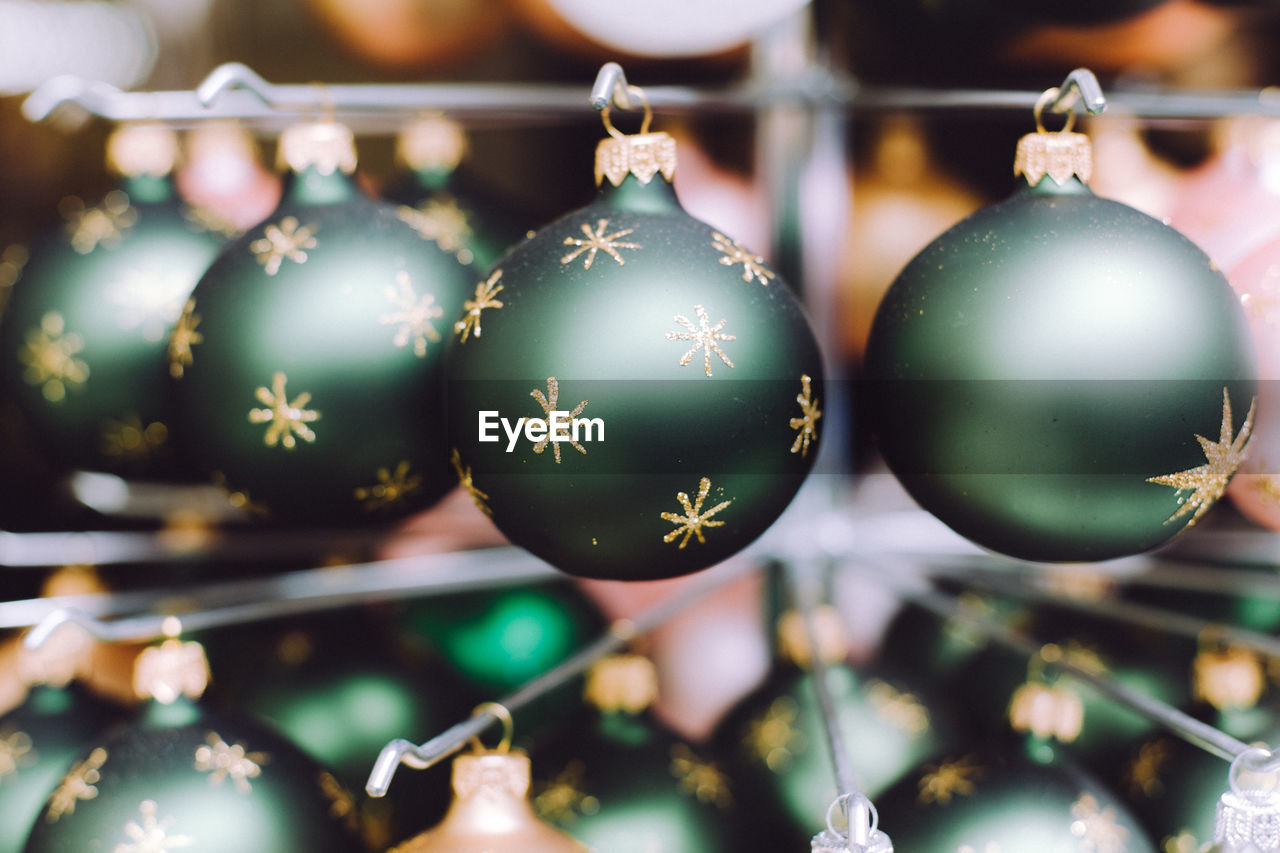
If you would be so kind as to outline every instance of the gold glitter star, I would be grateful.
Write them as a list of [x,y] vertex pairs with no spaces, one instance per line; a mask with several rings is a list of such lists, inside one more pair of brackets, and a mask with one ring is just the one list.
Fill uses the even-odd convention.
[[781,773],[789,767],[794,757],[804,752],[807,746],[806,738],[796,725],[799,715],[799,706],[790,696],[783,696],[774,700],[762,716],[749,722],[744,744],[751,754],[762,762],[774,773]]
[[288,216],[282,219],[279,225],[269,224],[265,227],[263,237],[250,243],[250,251],[254,253],[259,263],[263,264],[265,273],[272,276],[278,272],[286,259],[301,264],[307,260],[306,249],[314,249],[318,244],[315,237],[316,225],[300,226],[296,217]]
[[138,221],[138,211],[131,207],[128,195],[122,191],[117,190],[107,193],[100,205],[86,208],[80,199],[73,197],[64,200],[59,209],[66,220],[65,226],[73,249],[79,254],[88,254],[101,245],[109,249],[118,246],[123,238]]
[[387,287],[384,292],[387,297],[399,310],[382,316],[379,321],[383,324],[400,324],[392,341],[397,348],[404,348],[412,338],[414,354],[420,358],[426,355],[428,342],[437,343],[442,339],[431,322],[444,314],[443,309],[434,303],[434,294],[426,293],[419,299],[413,288],[408,272],[401,269],[396,275],[396,287]]
[[193,296],[187,300],[171,334],[168,346],[168,358],[170,375],[177,380],[183,377],[185,368],[193,363],[192,347],[203,342],[203,335],[196,330],[201,320],[200,316],[194,313],[195,301]]
[[[1234,441],[1231,406],[1228,391],[1224,386],[1222,416],[1219,442],[1213,442],[1197,434],[1195,436],[1207,458],[1207,464],[1177,473],[1148,478],[1147,482],[1174,487],[1181,507],[1165,522],[1169,523],[1187,514],[1194,512],[1186,527],[1192,527],[1223,494],[1231,477],[1244,459],[1246,445],[1250,436],[1256,405],[1256,397],[1252,402],[1246,419]],[[1182,498],[1181,493],[1188,489],[1193,491],[1189,498]]]
[[471,466],[463,467],[459,452],[455,447],[451,454],[451,463],[457,474],[461,486],[467,491],[476,507],[486,515],[492,516],[492,511],[485,502],[489,496],[476,487],[472,479]]
[[472,330],[477,338],[481,336],[481,312],[487,308],[501,309],[505,304],[494,297],[505,288],[497,283],[504,272],[498,268],[486,281],[477,284],[474,298],[464,302],[465,315],[454,324],[453,330],[460,335],[460,342],[464,344]]
[[695,797],[700,802],[717,805],[722,809],[730,808],[733,801],[727,776],[714,763],[702,761],[686,744],[676,744],[671,749],[670,773],[678,779],[681,792]]
[[672,543],[682,532],[684,535],[678,546],[679,550],[685,548],[691,536],[696,536],[700,544],[705,544],[702,528],[723,526],[725,522],[708,520],[733,501],[725,500],[705,512],[700,509],[710,490],[711,484],[709,478],[701,477],[699,485],[699,491],[695,502],[691,505],[687,493],[682,491],[677,493],[677,499],[685,512],[683,516],[670,512],[661,512],[661,519],[679,525],[663,537],[663,542]]
[[761,284],[767,286],[770,280],[775,277],[774,273],[763,266],[764,261],[761,256],[753,254],[740,244],[717,231],[712,233],[714,249],[723,255],[719,259],[720,264],[726,266],[733,266],[739,263],[743,265],[742,281],[747,282],[758,279]]
[[158,804],[152,800],[145,800],[140,805],[141,822],[131,820],[123,831],[129,842],[117,844],[112,853],[167,853],[172,850],[192,846],[196,840],[188,835],[168,835],[169,820],[161,821],[157,820]]
[[367,511],[375,511],[395,504],[408,495],[420,489],[423,478],[418,474],[409,475],[410,463],[406,460],[401,460],[393,473],[387,468],[379,468],[376,472],[378,483],[372,486],[355,488],[354,495],[356,500],[363,502]]
[[195,205],[188,205],[183,207],[182,216],[193,230],[217,234],[228,240],[233,239],[241,234],[242,230],[231,221],[210,207]]
[[50,402],[56,403],[64,400],[69,386],[84,384],[89,376],[89,368],[85,361],[74,357],[84,349],[83,338],[78,334],[65,332],[65,320],[59,312],[51,311],[42,316],[40,328],[28,331],[24,345],[17,355],[25,365],[24,378],[29,384],[42,386],[43,397]]
[[789,422],[790,428],[799,430],[791,448],[792,455],[799,452],[802,457],[806,456],[810,443],[817,440],[816,423],[822,416],[822,412],[818,407],[818,401],[811,398],[811,377],[803,373],[801,377],[802,391],[797,395],[796,400],[801,409],[801,416],[791,418]]
[[863,692],[876,715],[900,731],[914,737],[926,733],[930,727],[930,720],[928,710],[912,693],[901,691],[888,683],[878,679],[872,679],[866,683]]
[[1162,796],[1165,789],[1162,777],[1165,767],[1172,755],[1170,742],[1163,737],[1145,744],[1140,747],[1136,756],[1126,765],[1124,774],[1131,792],[1135,796],[1143,796],[1152,799]]
[[73,766],[63,779],[58,788],[50,795],[46,818],[48,822],[57,822],[61,817],[74,813],[77,802],[91,800],[98,796],[97,784],[101,779],[100,770],[108,758],[106,749],[99,747],[94,749],[86,759]]
[[136,462],[146,460],[167,443],[168,433],[166,425],[160,422],[152,422],[144,427],[139,416],[134,413],[129,413],[121,420],[109,419],[103,429],[102,451],[104,455],[121,460]]
[[1083,791],[1070,809],[1075,820],[1071,823],[1071,833],[1081,840],[1081,849],[1087,853],[1124,853],[1130,833],[1128,829],[1120,824],[1114,805],[1102,808],[1094,795]]
[[465,245],[473,233],[468,216],[451,196],[443,195],[426,201],[417,207],[401,206],[398,210],[398,217],[426,239],[433,241],[443,250],[454,254],[461,263],[468,264],[474,260],[473,253]]
[[621,230],[611,234],[605,234],[609,221],[606,217],[598,220],[594,232],[587,223],[581,223],[581,229],[586,239],[566,237],[563,245],[578,247],[561,258],[562,265],[567,265],[586,252],[584,270],[589,270],[599,251],[605,252],[621,266],[626,262],[617,250],[622,248],[633,249],[641,249],[640,244],[617,242],[621,238],[634,232],[634,228]]
[[918,781],[918,802],[922,804],[936,803],[946,806],[954,796],[967,796],[973,794],[976,788],[975,780],[982,775],[982,769],[976,765],[971,757],[966,756],[957,760],[927,766],[925,774]]
[[146,342],[157,343],[162,340],[169,327],[180,314],[182,303],[192,284],[191,278],[179,271],[167,270],[154,264],[128,269],[104,289],[104,298],[117,308],[116,324],[123,331],[139,330]]
[[329,771],[323,771],[319,774],[318,781],[321,792],[330,803],[329,815],[336,820],[343,822],[348,829],[354,832],[358,829],[358,815],[356,802],[354,797]]
[[18,244],[11,244],[0,255],[0,319],[2,319],[13,287],[21,277],[23,269],[29,258],[29,253],[25,246]]
[[578,759],[569,763],[551,782],[538,784],[538,791],[533,799],[534,810],[541,819],[563,825],[571,824],[580,815],[595,815],[599,809],[599,802],[596,797],[584,793],[581,789],[586,766]]
[[252,409],[249,414],[249,421],[256,424],[269,423],[264,439],[265,444],[272,448],[279,442],[285,449],[293,449],[296,445],[295,435],[310,443],[315,441],[315,433],[305,424],[317,421],[320,417],[320,412],[304,408],[311,399],[309,391],[299,394],[292,402],[288,402],[285,387],[288,380],[283,372],[276,372],[273,376],[271,390],[260,386],[255,391],[256,398],[268,408]]
[[692,341],[693,345],[679,360],[679,366],[687,366],[696,352],[701,349],[704,355],[704,372],[708,378],[712,376],[710,359],[713,351],[728,367],[733,368],[734,364],[717,342],[736,340],[736,336],[720,333],[727,320],[723,319],[713,326],[710,325],[707,313],[703,306],[695,304],[695,313],[699,320],[699,326],[695,326],[688,318],[682,315],[675,315],[674,320],[688,330],[684,332],[666,332],[666,339],[673,341]]
[[[556,377],[549,377],[547,381],[547,394],[536,388],[532,390],[530,395],[538,402],[547,418],[530,420],[529,421],[547,423],[547,435],[534,444],[533,452],[540,455],[546,448],[549,443],[552,447],[554,459],[557,464],[561,462],[560,441],[551,441],[550,413],[556,409],[558,403],[559,385]],[[569,422],[579,416],[588,404],[588,400],[582,400],[569,414]],[[587,453],[586,449],[575,440],[569,440],[570,445],[583,454]]]
[[15,774],[20,769],[33,763],[38,757],[33,748],[33,743],[31,738],[27,733],[10,728],[0,731],[0,783],[6,778]]
[[251,780],[261,775],[263,765],[269,762],[269,757],[265,752],[248,752],[243,744],[228,745],[216,732],[209,732],[205,743],[195,750],[193,766],[196,771],[210,773],[209,782],[216,787],[229,778],[236,790],[242,794],[249,794],[252,790]]

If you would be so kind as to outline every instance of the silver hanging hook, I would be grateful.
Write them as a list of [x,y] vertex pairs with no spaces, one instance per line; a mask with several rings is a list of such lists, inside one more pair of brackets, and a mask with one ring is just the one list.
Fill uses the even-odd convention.
[[616,62],[608,62],[601,67],[591,91],[590,104],[596,111],[606,110],[614,102],[622,109],[633,109],[633,104],[630,93],[631,88],[627,81],[623,68]]
[[75,75],[59,75],[44,82],[23,101],[22,110],[23,116],[33,123],[43,121],[65,104],[74,104],[94,115],[111,116],[118,98],[124,93],[116,86],[103,82],[89,82]]
[[235,89],[245,89],[255,95],[267,106],[276,106],[275,86],[267,81],[245,64],[237,62],[223,63],[209,73],[196,89],[197,100],[206,107],[212,106],[223,93]]
[[1100,115],[1106,108],[1107,102],[1098,79],[1091,70],[1081,67],[1071,71],[1057,89],[1057,95],[1049,105],[1052,112],[1061,113],[1070,111],[1077,101],[1082,101],[1087,112],[1092,115]]

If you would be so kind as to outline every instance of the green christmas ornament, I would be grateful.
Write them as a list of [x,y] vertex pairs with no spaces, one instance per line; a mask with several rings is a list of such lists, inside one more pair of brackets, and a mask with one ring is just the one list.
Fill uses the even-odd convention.
[[570,574],[629,581],[692,573],[731,556],[763,532],[782,512],[812,466],[821,430],[822,366],[816,343],[794,295],[761,258],[683,211],[669,183],[675,167],[674,141],[664,133],[614,134],[597,149],[596,177],[602,188],[594,202],[548,225],[504,256],[468,302],[449,348],[450,438],[457,473],[477,503],[512,541]]
[[108,141],[108,166],[122,177],[119,185],[93,206],[71,197],[61,204],[64,226],[46,234],[32,246],[0,312],[0,381],[53,461],[66,466],[137,476],[166,476],[175,473],[165,400],[166,384],[164,357],[167,340],[196,282],[225,242],[206,216],[181,202],[170,176],[178,154],[174,131],[157,125],[124,125]]
[[867,351],[868,408],[887,464],[919,504],[977,544],[1021,559],[1048,561],[1096,561],[1152,549],[1199,520],[1220,496],[1241,461],[1253,424],[1256,372],[1246,319],[1226,280],[1200,249],[1173,229],[1125,205],[1095,197],[1085,184],[1091,169],[1087,136],[1042,131],[1022,139],[1015,169],[1025,182],[1009,199],[972,215],[936,239],[903,269],[878,310]]
[[469,267],[403,222],[393,208],[366,199],[350,177],[356,158],[350,130],[326,121],[292,127],[281,139],[281,157],[290,168],[283,200],[267,220],[227,247],[200,281],[170,340],[169,368],[175,379],[175,409],[183,444],[197,468],[217,476],[272,520],[357,525],[400,516],[433,503],[452,485],[441,417],[440,365],[444,339],[474,277]]
[[466,132],[457,123],[439,116],[417,119],[402,130],[397,140],[397,159],[404,171],[384,193],[385,200],[398,204],[401,218],[425,236],[436,241],[442,248],[455,253],[460,260],[481,269],[489,269],[506,250],[525,234],[527,229],[515,225],[503,202],[466,170],[463,164],[467,148]]

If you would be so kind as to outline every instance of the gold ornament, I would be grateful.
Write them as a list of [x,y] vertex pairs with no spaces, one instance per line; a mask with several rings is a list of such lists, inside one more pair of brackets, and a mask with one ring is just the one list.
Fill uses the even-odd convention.
[[486,281],[477,284],[474,299],[464,301],[465,315],[454,324],[454,332],[460,334],[460,343],[465,343],[472,330],[476,338],[481,337],[481,312],[487,308],[498,309],[504,307],[504,303],[494,298],[505,286],[498,284],[503,274],[502,269],[496,269]]
[[118,174],[131,177],[142,176],[162,177],[171,173],[175,167],[179,155],[177,134],[172,130],[159,122],[121,124],[108,137],[106,145],[107,166]]
[[[551,441],[552,426],[550,420],[550,413],[558,407],[559,384],[555,377],[549,377],[547,381],[547,392],[545,396],[541,390],[534,388],[530,394],[539,404],[547,417],[542,419],[530,419],[531,422],[540,422],[546,424],[546,435],[534,444],[532,449],[535,454],[541,454],[550,443],[556,464],[561,463],[560,441]],[[587,406],[589,401],[583,399],[569,414],[569,422],[577,418]],[[577,440],[569,440],[569,444],[584,455],[588,452]]]
[[330,175],[337,171],[347,174],[354,173],[357,162],[354,134],[349,127],[332,121],[318,121],[298,124],[290,127],[281,135],[277,151],[277,166],[282,171],[288,169],[298,174],[309,168],[314,168],[320,175]]
[[409,475],[410,465],[408,460],[399,462],[393,474],[388,468],[379,468],[376,473],[378,483],[369,487],[359,487],[354,490],[355,499],[363,503],[367,511],[375,511],[395,504],[421,487],[422,478],[419,474]]
[[1074,691],[1060,684],[1051,685],[1035,679],[1017,688],[1012,697],[1008,713],[1011,726],[1017,732],[1029,732],[1042,739],[1054,738],[1063,743],[1070,743],[1077,739],[1083,727],[1084,708],[1082,700]]
[[[133,684],[136,695],[143,699],[154,699],[162,704],[172,704],[181,696],[197,700],[207,687],[209,679],[209,668],[203,647],[198,642],[183,642],[172,636],[160,645],[144,649],[137,659],[134,671]],[[178,630],[166,631],[175,636]]]
[[61,817],[74,813],[77,802],[91,800],[98,796],[97,783],[101,780],[100,770],[109,757],[105,748],[99,747],[94,749],[86,759],[76,764],[65,776],[59,786],[50,796],[45,820],[51,823],[57,822]]
[[42,386],[42,393],[47,402],[56,403],[64,401],[69,386],[81,386],[87,381],[90,372],[87,364],[75,356],[84,350],[83,338],[77,333],[65,333],[65,320],[59,312],[51,311],[42,316],[40,328],[28,331],[24,344],[17,357],[25,364],[24,379],[28,384]]
[[464,130],[458,123],[437,114],[424,116],[407,125],[398,135],[396,145],[396,161],[415,171],[429,170],[451,172],[458,166],[466,152],[468,145]]
[[701,477],[699,485],[699,491],[695,502],[691,505],[687,493],[678,492],[676,497],[684,511],[683,516],[667,511],[661,513],[662,519],[678,526],[663,536],[663,542],[670,543],[684,533],[677,549],[685,549],[691,536],[696,536],[700,544],[706,544],[702,528],[723,526],[725,522],[708,520],[713,516],[732,503],[732,499],[723,501],[705,512],[700,509],[710,490],[711,486],[709,478]]
[[799,431],[794,441],[790,452],[794,454],[799,452],[804,458],[811,443],[817,440],[816,422],[822,417],[822,412],[818,407],[818,401],[811,396],[811,377],[803,373],[801,377],[802,391],[797,395],[796,400],[801,409],[801,416],[790,418],[789,427]]
[[[639,134],[627,135],[619,134],[603,139],[598,143],[595,156],[595,183],[599,186],[606,177],[613,186],[621,185],[628,175],[633,175],[641,185],[646,184],[659,172],[669,181],[673,178],[677,163],[676,143],[673,137],[663,132],[650,133],[643,131]],[[649,125],[646,119],[645,128]]]
[[639,714],[648,708],[657,700],[659,688],[657,670],[649,659],[641,655],[629,654],[610,655],[595,663],[588,672],[584,692],[584,699],[602,712],[609,713],[621,711],[631,714]]
[[1215,647],[1200,649],[1192,664],[1192,678],[1193,696],[1198,700],[1205,701],[1219,709],[1245,709],[1255,707],[1266,685],[1266,678],[1261,662],[1256,654],[1238,646],[1220,644]]
[[205,743],[195,750],[193,766],[196,771],[209,773],[209,784],[216,786],[228,778],[239,793],[248,795],[252,790],[251,780],[261,775],[263,765],[269,762],[270,758],[265,752],[248,752],[243,744],[228,744],[216,732],[209,732]]
[[[1180,507],[1165,523],[1170,523],[1187,514],[1195,512],[1184,527],[1191,528],[1223,494],[1231,477],[1244,460],[1247,443],[1251,433],[1256,405],[1256,396],[1252,402],[1247,416],[1233,442],[1232,413],[1228,390],[1224,387],[1222,417],[1219,442],[1213,442],[1197,434],[1195,436],[1207,458],[1207,464],[1172,474],[1148,478],[1148,482],[1175,488]],[[1188,489],[1193,491],[1189,497],[1183,498],[1180,493]]]
[[279,224],[267,224],[264,230],[264,236],[250,243],[249,248],[254,254],[258,262],[262,264],[267,275],[274,276],[280,269],[285,259],[300,264],[306,263],[307,257],[306,250],[316,248],[318,244],[315,235],[317,229],[315,225],[300,226],[296,217],[286,215]]
[[451,462],[459,479],[459,484],[470,496],[475,506],[486,515],[492,515],[492,511],[485,502],[489,496],[474,485],[470,466],[463,467],[458,449],[454,448],[451,454]]
[[252,409],[248,416],[250,422],[256,424],[269,423],[263,442],[270,448],[279,443],[286,449],[293,449],[296,445],[295,435],[310,443],[315,441],[316,435],[306,424],[320,420],[319,411],[302,408],[312,399],[309,392],[300,393],[292,402],[288,401],[285,389],[287,378],[283,372],[276,372],[273,376],[271,390],[261,386],[255,390],[255,397],[268,408]]
[[718,259],[720,264],[726,266],[743,265],[742,280],[749,283],[754,279],[766,286],[775,277],[774,273],[763,266],[764,258],[752,253],[736,241],[717,231],[713,231],[713,247],[723,256]]
[[702,305],[695,305],[695,313],[699,320],[699,325],[695,326],[685,315],[675,315],[673,320],[688,330],[683,332],[668,331],[665,338],[672,341],[690,341],[694,344],[679,360],[679,366],[687,366],[691,361],[693,356],[701,349],[704,355],[704,370],[706,377],[711,378],[711,355],[713,351],[730,369],[735,366],[725,352],[719,346],[718,342],[736,340],[736,336],[720,333],[727,320],[722,319],[715,325],[711,327],[706,311]]
[[620,230],[606,235],[609,219],[603,218],[598,220],[594,232],[588,223],[582,223],[580,227],[585,238],[566,237],[563,242],[567,246],[578,247],[561,258],[562,265],[568,265],[586,252],[584,270],[590,270],[598,252],[604,252],[616,261],[618,265],[625,265],[625,260],[617,249],[638,249],[642,248],[639,244],[618,242],[618,238],[634,233],[634,228]]
[[398,310],[380,317],[381,324],[400,325],[392,341],[397,348],[403,348],[412,340],[414,353],[418,358],[426,357],[428,341],[436,344],[442,339],[431,321],[443,316],[443,309],[434,303],[434,294],[426,293],[419,299],[413,288],[412,282],[407,271],[401,270],[396,273],[396,286],[385,288],[385,295]]
[[193,363],[192,347],[203,342],[203,335],[196,330],[201,320],[200,316],[194,313],[195,299],[192,297],[187,300],[171,334],[168,346],[168,358],[170,375],[177,380],[183,377],[185,368]]
[[1070,132],[1075,120],[1074,112],[1067,112],[1064,126],[1059,132],[1046,132],[1042,120],[1042,109],[1059,96],[1058,88],[1051,88],[1041,95],[1033,111],[1037,129],[1035,133],[1025,135],[1019,141],[1015,157],[1014,174],[1024,176],[1030,186],[1037,186],[1046,174],[1060,186],[1074,176],[1087,185],[1092,173],[1092,145],[1088,136]]

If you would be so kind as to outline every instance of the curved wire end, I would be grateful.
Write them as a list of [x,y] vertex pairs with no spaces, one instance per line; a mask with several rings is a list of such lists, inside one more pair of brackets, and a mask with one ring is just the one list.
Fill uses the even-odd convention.
[[610,61],[604,64],[600,69],[591,91],[590,104],[597,111],[606,110],[613,102],[623,109],[632,109],[632,103],[628,90],[629,86],[623,69],[619,63]]
[[80,611],[69,608],[59,608],[50,612],[26,633],[23,639],[23,646],[32,652],[40,649],[59,628],[68,623],[74,624],[92,636],[100,638],[99,621]]
[[219,66],[209,73],[196,89],[197,98],[204,107],[211,107],[223,93],[233,89],[245,89],[253,93],[267,106],[273,106],[272,85],[245,64],[237,62],[229,62]]
[[1082,101],[1087,112],[1092,115],[1098,115],[1105,111],[1107,103],[1100,84],[1095,74],[1088,68],[1080,67],[1071,71],[1058,88],[1058,94],[1050,106],[1052,112],[1061,113],[1071,110],[1077,101]]
[[380,798],[386,795],[397,770],[407,755],[418,750],[417,745],[405,739],[397,739],[386,744],[379,753],[366,784],[366,792],[370,797]]
[[121,93],[118,88],[102,82],[91,84],[76,75],[59,75],[47,80],[31,92],[23,102],[21,109],[25,118],[34,123],[45,121],[61,107],[67,104],[74,104],[91,113],[102,115],[103,97]]

